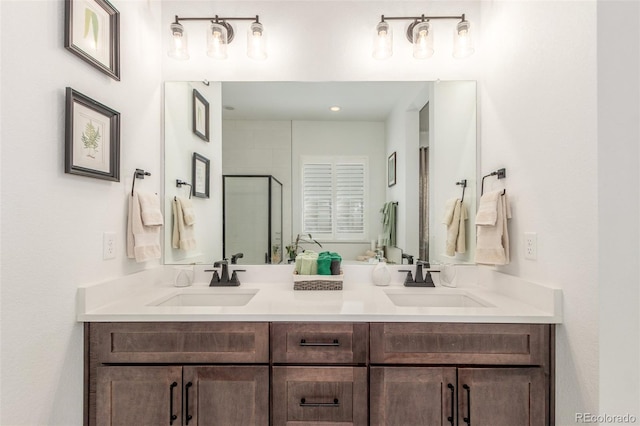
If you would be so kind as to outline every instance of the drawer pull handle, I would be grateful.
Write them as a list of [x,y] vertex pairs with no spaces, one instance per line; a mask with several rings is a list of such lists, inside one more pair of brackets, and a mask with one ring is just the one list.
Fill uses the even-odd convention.
[[463,388],[467,391],[467,416],[463,418],[463,421],[469,426],[471,425],[470,416],[471,406],[470,408],[471,403],[470,392],[470,388],[467,384],[463,384]]
[[340,346],[340,343],[338,339],[335,339],[331,342],[306,342],[306,339],[301,339],[299,346]]
[[455,387],[450,383],[446,386],[450,389],[451,393],[451,415],[446,419],[450,422],[451,426],[454,426],[455,406]]
[[173,422],[177,419],[177,415],[175,414],[174,413],[174,404],[173,406],[174,398],[174,389],[178,384],[174,381],[170,386],[170,425],[173,425]]
[[189,421],[192,420],[193,416],[189,414],[189,389],[193,386],[193,382],[188,382],[185,386],[185,407],[186,411],[185,415],[186,421],[186,425],[189,425]]
[[333,403],[322,403],[306,402],[306,398],[301,398],[299,406],[304,407],[338,407],[340,406],[338,398],[334,398]]

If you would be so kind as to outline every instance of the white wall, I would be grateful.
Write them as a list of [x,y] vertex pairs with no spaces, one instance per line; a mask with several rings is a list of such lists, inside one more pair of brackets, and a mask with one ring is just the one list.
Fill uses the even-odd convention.
[[[83,353],[83,326],[75,320],[75,296],[78,285],[125,275],[159,263],[137,264],[125,256],[125,239],[127,203],[134,168],[143,168],[152,175],[136,182],[136,187],[160,193],[162,177],[160,152],[161,110],[160,39],[160,6],[155,1],[112,1],[121,14],[121,82],[116,82],[63,48],[64,1],[2,1],[1,33],[2,174],[2,414],[0,425],[82,425]],[[71,87],[121,112],[121,182],[115,183],[64,173],[65,86]],[[101,256],[104,231],[116,232],[116,259],[104,261]]]
[[[164,209],[166,216],[166,225],[164,231],[165,264],[188,263],[211,263],[222,258],[222,231],[219,225],[222,220],[222,209],[219,201],[222,197],[221,158],[222,137],[221,100],[221,82],[211,82],[208,86],[201,82],[169,82],[164,85],[165,106],[164,111],[164,151],[165,190]],[[194,152],[210,160],[210,198],[191,197],[196,219],[194,226],[197,247],[193,250],[172,249],[172,222],[171,215],[173,198],[177,196],[187,198],[192,188],[187,186],[176,187],[176,179],[180,179],[193,185],[192,164]],[[198,91],[209,103],[210,136],[208,143],[196,135],[192,130],[193,89]]]
[[640,316],[639,312],[640,252],[640,197],[637,189],[640,184],[640,5],[636,2],[620,2],[600,1],[597,8],[598,16],[598,191],[599,287],[599,383],[600,413],[630,413],[640,420]]
[[[493,1],[484,3],[482,12],[484,73],[479,83],[479,101],[482,176],[501,167],[506,167],[505,185],[512,204],[513,218],[509,223],[512,263],[497,270],[529,280],[563,288],[564,323],[557,327],[556,423],[560,425],[574,424],[576,412],[598,413],[598,225],[598,179],[596,69],[596,2]],[[538,261],[524,260],[523,232],[537,232]]]

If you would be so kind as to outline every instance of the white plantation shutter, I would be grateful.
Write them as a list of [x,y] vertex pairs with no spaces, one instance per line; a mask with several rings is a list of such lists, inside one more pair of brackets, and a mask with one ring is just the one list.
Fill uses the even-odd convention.
[[303,165],[303,233],[330,235],[332,232],[332,212],[333,208],[332,183],[332,164],[328,163],[308,163]]
[[367,162],[365,158],[350,159],[340,158],[325,158],[321,160],[310,158],[303,158],[302,163],[303,197],[303,233],[310,233],[316,238],[343,240],[366,240],[366,232]]

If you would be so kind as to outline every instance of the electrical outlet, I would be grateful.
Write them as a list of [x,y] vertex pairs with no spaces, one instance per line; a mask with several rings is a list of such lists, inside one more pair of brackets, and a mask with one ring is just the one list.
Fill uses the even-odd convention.
[[103,235],[103,260],[112,259],[116,257],[116,234],[113,232],[105,232]]
[[525,241],[525,259],[533,260],[537,260],[537,233],[529,232],[524,233]]

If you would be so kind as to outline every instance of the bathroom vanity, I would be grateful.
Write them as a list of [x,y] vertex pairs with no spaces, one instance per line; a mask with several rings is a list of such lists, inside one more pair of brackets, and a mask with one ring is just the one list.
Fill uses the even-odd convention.
[[[492,271],[482,280],[491,284],[452,288],[408,289],[398,284],[399,272],[389,288],[375,287],[363,280],[370,268],[350,270],[353,281],[345,280],[344,290],[319,292],[293,291],[291,282],[272,276],[273,282],[245,284],[235,289],[212,289],[203,285],[179,290],[163,282],[162,271],[144,271],[141,276],[80,288],[78,320],[85,322],[85,423],[91,425],[140,424],[167,425],[283,425],[288,424],[343,425],[471,425],[554,425],[554,327],[560,320],[560,290],[513,281]],[[205,295],[208,291],[221,297],[219,302],[203,301],[199,307],[180,295]],[[226,298],[240,289],[251,297]],[[106,293],[113,299],[104,304]]]

